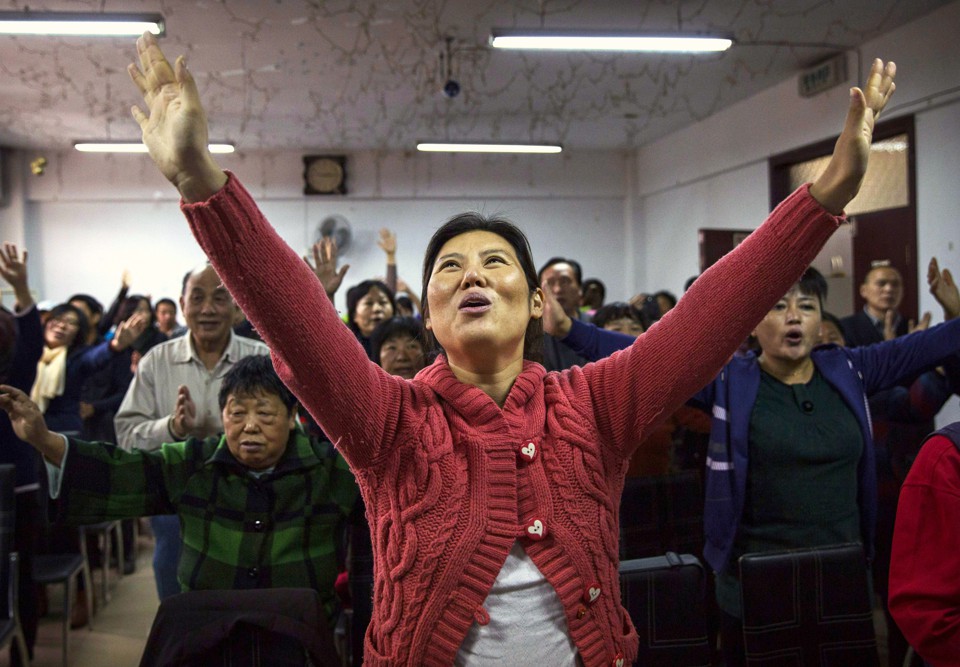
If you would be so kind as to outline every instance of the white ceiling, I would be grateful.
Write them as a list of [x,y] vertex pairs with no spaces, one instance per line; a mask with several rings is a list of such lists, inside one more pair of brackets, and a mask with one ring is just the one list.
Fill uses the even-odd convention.
[[[0,9],[161,12],[168,32],[160,43],[170,57],[183,52],[200,85],[211,122],[211,139],[235,141],[239,149],[406,150],[422,139],[558,141],[571,148],[632,148],[693,123],[786,78],[838,51],[832,44],[852,48],[945,4],[948,0],[688,0],[684,2],[621,0],[211,0],[0,0]],[[124,70],[136,53],[132,39],[0,37],[0,145],[28,148],[63,148],[80,139],[136,139],[139,133],[128,112],[138,97]],[[566,28],[720,31],[741,42],[722,55],[593,55],[496,51],[486,47],[491,27]],[[446,77],[441,59],[447,37],[452,38],[452,75],[463,91],[452,100],[440,92]]]

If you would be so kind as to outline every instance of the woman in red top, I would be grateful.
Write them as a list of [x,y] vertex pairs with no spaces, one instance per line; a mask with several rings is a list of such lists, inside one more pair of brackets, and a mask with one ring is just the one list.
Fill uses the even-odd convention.
[[278,372],[339,448],[355,472],[367,506],[375,557],[374,615],[366,636],[364,662],[371,665],[527,664],[620,665],[633,662],[638,638],[619,599],[617,507],[630,454],[653,428],[717,372],[739,343],[800,274],[838,224],[844,205],[856,194],[865,171],[874,121],[893,91],[894,65],[875,61],[864,92],[853,88],[847,122],[829,166],[817,182],[792,194],[760,229],[703,276],[661,323],[621,353],[585,368],[550,374],[531,360],[544,305],[526,238],[510,223],[466,214],[441,227],[430,242],[424,264],[424,323],[445,352],[412,380],[391,377],[371,362],[338,317],[311,270],[274,232],[236,178],[222,171],[207,151],[207,127],[197,88],[181,57],[171,68],[151,35],[138,40],[139,65],[129,69],[150,110],[132,109],[157,168],[179,189],[192,230],[236,300],[269,344]]

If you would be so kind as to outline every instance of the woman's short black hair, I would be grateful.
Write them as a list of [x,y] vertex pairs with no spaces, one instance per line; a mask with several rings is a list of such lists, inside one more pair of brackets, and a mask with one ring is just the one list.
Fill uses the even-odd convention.
[[666,290],[660,290],[653,294],[654,299],[658,299],[662,297],[666,299],[670,302],[672,308],[676,306],[678,301],[676,296],[672,293]]
[[279,378],[272,364],[270,357],[265,355],[254,355],[240,359],[224,376],[218,396],[219,406],[222,412],[230,395],[248,397],[260,394],[268,394],[277,396],[290,412],[297,405],[297,399]]
[[360,301],[373,289],[377,289],[383,293],[388,299],[394,312],[396,311],[396,305],[395,296],[393,292],[382,280],[365,280],[349,289],[346,294],[347,312],[347,324],[355,331],[357,331],[357,326],[354,319],[357,307]]
[[372,359],[377,365],[381,364],[380,348],[391,339],[401,336],[408,336],[420,343],[425,352],[427,347],[424,337],[424,329],[420,320],[412,317],[398,317],[385,320],[376,327],[370,336]]
[[155,319],[154,312],[149,297],[137,294],[126,297],[120,306],[113,320],[112,324],[116,326],[130,318],[136,310],[140,303],[146,303],[150,314],[150,319],[147,326],[153,326]]
[[811,266],[807,268],[796,285],[799,292],[805,295],[817,297],[822,311],[826,299],[828,294],[828,286],[825,278],[818,270]]
[[59,304],[49,311],[46,322],[60,317],[67,313],[72,313],[78,318],[78,330],[76,335],[68,348],[68,356],[72,354],[85,346],[90,325],[89,321],[83,311],[68,302]]
[[88,294],[83,293],[79,293],[71,296],[67,301],[68,304],[75,301],[79,301],[84,303],[92,313],[102,315],[104,311],[103,305],[94,297]]
[[[436,231],[428,243],[424,259],[422,278],[421,312],[424,321],[428,320],[430,314],[427,292],[435,261],[442,247],[451,239],[462,234],[474,231],[484,231],[498,235],[510,244],[514,251],[526,280],[531,295],[539,286],[538,276],[527,237],[515,224],[505,218],[493,216],[489,217],[475,212],[468,212],[456,216],[450,219]],[[523,355],[525,360],[542,362],[543,323],[541,318],[531,318],[525,333]],[[440,346],[431,331],[427,330],[425,336],[429,350],[439,350]]]
[[625,302],[612,302],[597,309],[590,322],[598,327],[603,328],[609,321],[625,318],[631,319],[641,324],[645,330],[649,328],[649,320],[645,314],[640,310]]

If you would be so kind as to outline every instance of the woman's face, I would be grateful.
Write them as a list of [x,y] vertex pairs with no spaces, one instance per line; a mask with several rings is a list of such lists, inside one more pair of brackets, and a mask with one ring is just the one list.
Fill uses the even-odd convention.
[[378,287],[372,287],[368,292],[357,304],[354,315],[354,321],[363,336],[369,337],[378,324],[393,316],[393,309],[387,296]]
[[69,311],[65,311],[57,316],[48,318],[44,328],[44,342],[47,347],[56,348],[63,346],[69,347],[74,341],[78,333],[80,324],[78,316],[74,313]]
[[148,318],[152,318],[152,310],[149,302],[145,299],[141,299],[138,303],[136,308],[131,315],[131,316],[139,314],[144,316]]
[[629,317],[622,317],[607,321],[603,328],[609,330],[619,332],[631,336],[635,338],[644,332],[643,324]]
[[821,312],[819,300],[816,296],[803,294],[794,288],[778,301],[757,327],[754,332],[764,356],[794,362],[808,358],[813,347],[819,343],[821,324]]
[[452,238],[442,246],[433,265],[427,290],[428,315],[425,324],[449,355],[482,353],[492,360],[522,358],[525,333],[531,318],[541,318],[543,309],[543,293],[538,287],[532,293],[513,247],[502,237],[489,231],[470,231]]
[[380,348],[380,365],[387,373],[411,380],[425,365],[424,350],[420,342],[408,334],[401,333],[384,341]]
[[819,342],[821,344],[832,343],[841,346],[845,346],[845,340],[842,332],[839,327],[831,321],[827,320],[822,320]]

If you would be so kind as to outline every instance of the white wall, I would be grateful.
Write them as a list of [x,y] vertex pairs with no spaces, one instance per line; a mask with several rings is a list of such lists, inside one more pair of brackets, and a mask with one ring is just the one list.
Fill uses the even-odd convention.
[[[348,195],[340,197],[304,197],[300,153],[250,154],[224,157],[222,164],[239,175],[283,238],[301,253],[307,250],[319,222],[332,213],[345,216],[352,225],[355,240],[345,259],[351,266],[345,285],[384,273],[384,255],[376,246],[377,230],[385,226],[397,232],[399,275],[418,290],[423,249],[431,233],[447,218],[466,209],[501,214],[511,218],[527,231],[538,263],[555,254],[578,257],[588,275],[601,277],[615,295],[626,286],[624,201],[626,156],[615,152],[584,152],[557,156],[489,156],[362,153],[348,156]],[[61,300],[76,291],[87,291],[108,303],[118,288],[122,270],[130,269],[134,290],[159,296],[177,296],[183,273],[204,259],[179,210],[175,190],[158,174],[147,156],[95,156],[66,151],[46,154],[50,163],[45,176],[24,175],[14,196],[21,204],[0,210],[0,239],[21,240],[31,251],[31,284],[42,299]]]
[[[636,288],[659,285],[679,292],[686,278],[698,271],[697,229],[714,227],[755,228],[769,212],[768,157],[839,134],[847,105],[847,84],[810,99],[798,97],[796,79],[791,79],[686,129],[641,149],[637,154],[633,201],[636,224],[643,229],[635,236],[646,241],[633,244],[637,264],[634,279]],[[955,2],[866,45],[862,50],[865,71],[874,55],[898,63],[897,90],[886,117],[915,113],[918,217],[919,284],[925,284],[926,259],[934,254],[960,277],[960,190],[957,186],[960,169],[960,47],[955,28],[960,24],[960,2]],[[949,408],[941,413],[941,420],[960,420],[960,405],[954,397]],[[921,309],[941,313],[931,296],[921,293]],[[851,53],[849,85],[856,85],[857,58]]]

